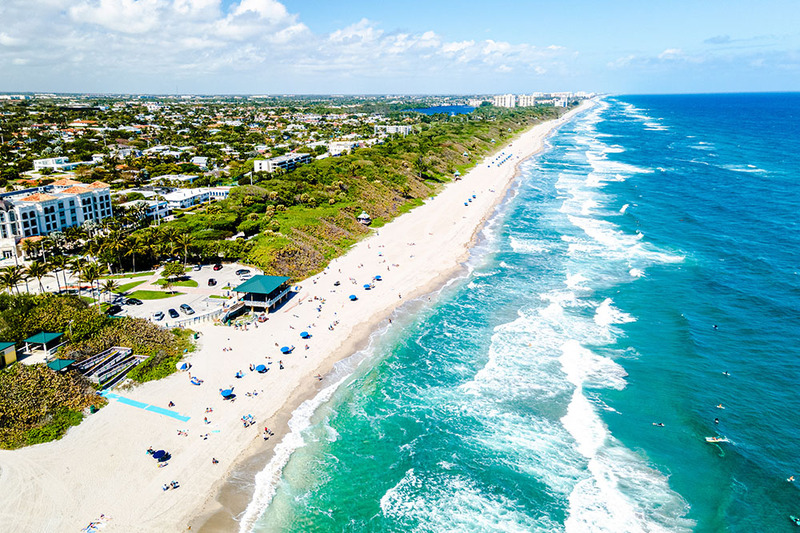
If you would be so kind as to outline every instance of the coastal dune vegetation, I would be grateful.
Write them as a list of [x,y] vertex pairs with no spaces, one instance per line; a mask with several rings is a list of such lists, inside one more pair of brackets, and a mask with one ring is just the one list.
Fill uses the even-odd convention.
[[[77,297],[48,294],[40,295],[20,295],[0,294],[0,338],[20,344],[24,339],[41,331],[64,333],[66,343],[60,350],[62,356],[79,361],[113,346],[131,347],[134,354],[147,356],[146,360],[127,375],[135,381],[142,382],[163,377],[173,372],[183,353],[193,349],[190,330],[165,330],[144,319],[109,317]],[[31,365],[16,363],[0,371],[0,448],[14,448],[59,438],[72,425],[79,423],[85,409],[101,407],[106,401],[96,394],[96,387],[75,370],[55,372],[43,364]]]

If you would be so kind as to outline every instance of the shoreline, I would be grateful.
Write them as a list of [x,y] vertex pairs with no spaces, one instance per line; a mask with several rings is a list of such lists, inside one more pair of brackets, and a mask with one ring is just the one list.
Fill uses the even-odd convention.
[[[481,231],[519,174],[518,165],[543,149],[547,137],[559,126],[594,103],[589,101],[557,119],[538,124],[497,149],[496,155],[513,147],[514,161],[506,160],[506,166],[486,164],[499,158],[490,155],[457,182],[453,182],[417,208],[387,224],[353,246],[347,254],[333,260],[324,271],[303,281],[297,295],[271,315],[267,323],[244,330],[202,324],[198,350],[187,357],[192,373],[207,382],[201,386],[192,386],[183,372],[118,393],[135,402],[164,406],[174,400],[176,410],[190,419],[181,422],[115,400],[71,430],[61,440],[13,451],[0,451],[0,484],[6,488],[0,502],[0,520],[10,529],[23,531],[76,530],[103,515],[103,531],[231,531],[256,489],[251,473],[263,470],[289,432],[289,421],[302,403],[317,396],[329,383],[334,365],[367,347],[375,330],[397,310],[445,285],[463,266]],[[159,469],[145,452],[148,446],[172,452],[168,468]],[[268,374],[247,373],[242,380],[232,376],[256,361],[270,365]],[[223,402],[216,390],[236,386],[236,402]],[[368,292],[361,285],[380,272],[385,277]],[[276,346],[299,344],[293,355],[279,355]],[[161,485],[175,479],[182,485],[177,490],[162,491]],[[313,336],[303,348],[297,332],[307,329]],[[264,443],[259,428],[270,427],[275,434]],[[256,427],[242,427],[242,416],[253,415]],[[347,293],[358,294],[358,301],[349,301]],[[317,373],[326,375],[321,382],[312,377]]]
[[[351,341],[352,348],[342,346],[335,350],[318,366],[317,371],[327,379],[336,364],[369,349],[379,328],[389,316],[401,312],[407,305],[428,295],[439,291],[466,269],[465,263],[469,259],[481,233],[490,219],[496,215],[498,209],[509,197],[513,184],[520,174],[519,166],[545,149],[545,140],[562,124],[567,122],[576,114],[594,105],[593,99],[559,118],[542,124],[555,123],[543,136],[539,147],[526,156],[521,156],[514,166],[512,175],[503,186],[502,191],[474,229],[468,244],[454,266],[426,286],[418,287],[411,296],[410,301],[387,310],[386,315],[360,326],[365,330]],[[206,533],[226,532],[239,529],[239,520],[252,500],[256,488],[255,479],[244,493],[230,479],[235,473],[246,472],[252,478],[266,467],[274,457],[275,448],[279,441],[275,440],[265,449],[256,450],[257,442],[251,446],[240,463],[232,468],[233,473],[222,480],[218,489],[210,495],[199,509],[198,516],[190,522],[191,530]],[[281,408],[281,414],[277,420],[277,427],[285,431],[275,434],[284,439],[289,431],[288,423],[302,404],[315,399],[324,391],[325,387],[305,387],[297,389]],[[338,384],[333,386],[337,389],[355,372],[355,368]],[[520,134],[510,141],[509,145],[513,144],[519,137],[532,130]],[[261,458],[260,468],[250,467],[251,464],[259,464]]]

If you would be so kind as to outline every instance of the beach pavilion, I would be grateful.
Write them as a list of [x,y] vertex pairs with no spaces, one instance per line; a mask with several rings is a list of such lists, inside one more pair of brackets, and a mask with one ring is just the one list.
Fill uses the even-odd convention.
[[24,340],[25,344],[25,351],[32,356],[36,355],[41,356],[34,358],[37,360],[24,361],[27,363],[40,362],[39,359],[46,360],[56,352],[64,343],[60,342],[64,333],[41,332]]
[[288,277],[260,275],[255,275],[250,279],[236,287],[232,291],[243,294],[239,301],[243,306],[248,307],[253,311],[258,310],[268,312],[276,308],[279,304],[288,299],[291,288]]

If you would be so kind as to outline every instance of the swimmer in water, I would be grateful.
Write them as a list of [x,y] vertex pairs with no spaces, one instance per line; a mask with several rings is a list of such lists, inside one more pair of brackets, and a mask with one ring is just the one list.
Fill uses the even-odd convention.
[[795,480],[794,476],[793,475],[788,478],[787,479],[788,482],[794,482]]
[[719,409],[725,409],[725,408],[722,404],[718,404],[716,407]]
[[727,376],[731,376],[730,375],[728,371],[723,371],[723,375]]
[[655,423],[654,421],[653,425],[659,427],[664,427],[664,424],[660,422],[659,423]]

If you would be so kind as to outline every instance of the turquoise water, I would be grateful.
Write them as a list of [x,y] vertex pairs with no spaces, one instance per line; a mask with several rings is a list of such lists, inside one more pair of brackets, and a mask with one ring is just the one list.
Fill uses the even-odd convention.
[[[800,514],[799,490],[785,478],[800,473],[796,385],[800,376],[800,284],[797,209],[800,204],[800,96],[796,95],[609,97],[552,135],[547,151],[525,163],[513,193],[490,224],[471,261],[469,273],[401,317],[377,337],[355,371],[342,365],[343,384],[298,411],[280,457],[289,458],[278,479],[282,458],[257,480],[258,493],[246,516],[259,516],[254,531],[609,531],[792,531],[788,514]],[[727,444],[706,444],[705,436],[727,436]]]

